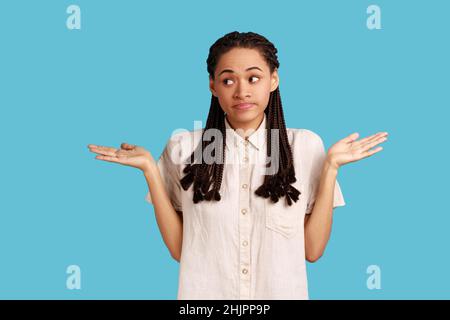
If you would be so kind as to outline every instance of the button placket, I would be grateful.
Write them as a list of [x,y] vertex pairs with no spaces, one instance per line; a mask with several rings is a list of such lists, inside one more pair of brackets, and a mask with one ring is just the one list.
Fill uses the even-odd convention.
[[244,140],[244,156],[240,165],[239,171],[240,175],[240,182],[241,186],[240,191],[240,206],[241,212],[239,222],[240,229],[239,231],[241,247],[240,248],[240,299],[250,299],[250,289],[251,271],[249,238],[251,227],[251,217],[249,213],[250,193],[248,155],[248,140]]

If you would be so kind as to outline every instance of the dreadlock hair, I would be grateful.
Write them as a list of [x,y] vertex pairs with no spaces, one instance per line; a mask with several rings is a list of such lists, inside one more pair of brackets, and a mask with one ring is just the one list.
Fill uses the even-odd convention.
[[[181,185],[185,191],[193,184],[193,202],[197,203],[204,200],[209,201],[213,200],[220,201],[221,197],[219,190],[222,182],[225,159],[225,145],[226,139],[225,114],[220,105],[218,98],[212,95],[209,113],[205,127],[202,132],[202,138],[196,149],[192,154],[190,160],[183,171],[186,175],[180,180]],[[265,174],[263,184],[255,191],[256,195],[266,198],[270,198],[273,203],[277,203],[280,197],[285,196],[286,203],[290,206],[297,201],[301,193],[290,184],[296,181],[292,152],[288,140],[279,89],[277,87],[270,95],[268,105],[264,111],[267,117],[266,125],[267,133],[267,155],[271,160],[265,167],[269,167],[272,161],[271,154],[272,148],[271,129],[279,129],[278,157],[279,161],[278,172],[272,175]],[[273,44],[263,36],[253,32],[241,33],[234,31],[217,40],[210,48],[207,60],[207,68],[209,75],[213,78],[217,64],[221,56],[232,49],[237,47],[242,48],[257,49],[269,65],[271,73],[279,66],[277,55],[277,50]],[[211,143],[215,144],[212,155],[221,159],[220,163],[207,164],[201,155],[203,150]],[[222,141],[204,141],[203,136],[208,129],[218,129],[222,134]],[[201,159],[197,159],[200,154]]]

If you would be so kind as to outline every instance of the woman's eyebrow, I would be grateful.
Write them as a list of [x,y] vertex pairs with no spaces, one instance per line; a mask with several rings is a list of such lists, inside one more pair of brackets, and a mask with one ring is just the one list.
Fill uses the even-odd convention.
[[[234,71],[230,69],[224,69],[224,70],[220,72],[218,76],[219,76],[224,73],[228,72],[229,73],[234,73]],[[255,69],[257,69],[261,71],[262,72],[263,72],[259,67],[253,66],[254,67],[250,67],[245,70],[245,71],[249,71]]]

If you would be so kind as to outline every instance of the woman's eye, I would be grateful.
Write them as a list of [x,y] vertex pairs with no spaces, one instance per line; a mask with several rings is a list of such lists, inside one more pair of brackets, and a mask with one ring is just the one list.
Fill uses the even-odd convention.
[[[233,83],[233,80],[229,79],[224,79],[222,82],[224,83],[222,84],[229,85]],[[250,82],[257,82],[259,79],[260,78],[256,76],[252,76],[251,78],[250,76]],[[258,80],[253,81],[252,79],[254,79],[254,78]]]

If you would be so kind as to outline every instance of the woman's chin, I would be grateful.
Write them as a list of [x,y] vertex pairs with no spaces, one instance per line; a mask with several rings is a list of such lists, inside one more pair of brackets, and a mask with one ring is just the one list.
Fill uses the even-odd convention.
[[237,120],[249,120],[254,118],[258,114],[256,106],[246,109],[241,109],[233,108],[232,111],[233,118],[234,118]]
[[246,113],[240,112],[236,112],[238,113],[233,113],[231,117],[229,115],[228,117],[237,122],[243,123],[251,121],[255,118],[256,114],[253,112],[244,112]]
[[228,121],[236,125],[243,126],[245,127],[248,124],[254,125],[255,121],[260,118],[261,113],[264,113],[264,110],[259,111],[256,107],[255,109],[247,111],[248,112],[239,112],[241,111],[236,112],[234,111],[230,113],[227,113],[227,117]]

